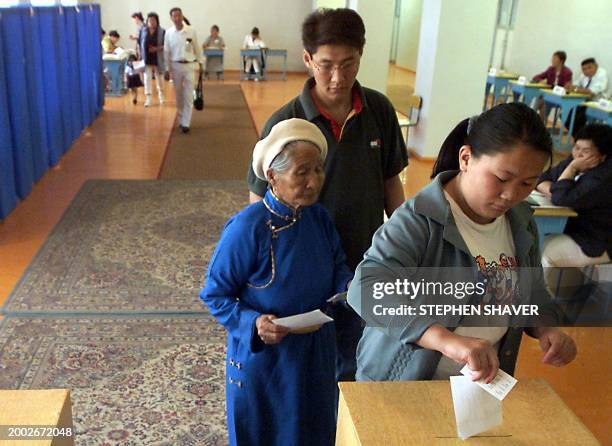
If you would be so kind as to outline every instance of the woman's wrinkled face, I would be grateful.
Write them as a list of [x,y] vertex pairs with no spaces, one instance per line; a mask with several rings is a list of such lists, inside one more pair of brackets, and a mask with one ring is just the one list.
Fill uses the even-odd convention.
[[494,220],[525,199],[535,187],[538,178],[542,172],[549,158],[547,153],[535,150],[525,145],[520,144],[510,150],[490,155],[473,156],[470,146],[463,146],[460,151],[460,166],[462,177],[460,184],[461,194],[468,208],[466,214],[477,223],[485,224]]
[[275,172],[271,169],[268,170],[268,179],[274,193],[283,201],[293,207],[308,206],[316,203],[324,181],[324,167],[319,148],[309,142],[299,142],[293,147],[288,149],[292,151],[289,156],[289,167],[282,173]]

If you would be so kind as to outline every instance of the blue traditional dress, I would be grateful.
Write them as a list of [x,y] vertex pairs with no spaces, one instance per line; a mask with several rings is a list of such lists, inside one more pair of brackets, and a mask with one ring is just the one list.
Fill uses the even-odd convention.
[[352,274],[346,265],[339,237],[326,210],[318,204],[296,210],[284,204],[269,190],[263,200],[242,210],[227,223],[210,264],[201,297],[212,313],[228,331],[226,369],[227,418],[230,445],[316,445],[334,445],[336,426],[335,335],[333,323],[324,324],[318,331],[306,334],[289,334],[279,344],[265,345],[257,335],[256,320],[262,313],[283,317],[325,308],[327,299],[339,292],[345,291]]

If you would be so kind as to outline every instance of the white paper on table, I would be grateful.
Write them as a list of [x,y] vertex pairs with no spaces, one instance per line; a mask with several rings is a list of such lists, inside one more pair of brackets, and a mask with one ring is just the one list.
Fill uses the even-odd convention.
[[488,430],[494,427],[502,424],[502,412],[501,401],[487,393],[467,376],[450,376],[450,382],[458,436],[463,440]]
[[[517,380],[506,372],[498,368],[498,371],[494,379],[488,385],[482,380],[474,382],[483,389],[499,400],[503,400],[516,384]],[[460,372],[467,377],[471,377],[471,371],[466,364]]]
[[333,321],[333,319],[317,309],[310,312],[304,313],[282,318],[275,319],[271,320],[274,324],[288,328],[292,330],[300,329],[322,324]]

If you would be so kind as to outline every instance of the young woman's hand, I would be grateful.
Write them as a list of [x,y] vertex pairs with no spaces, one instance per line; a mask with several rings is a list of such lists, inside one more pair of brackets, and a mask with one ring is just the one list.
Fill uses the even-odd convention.
[[539,340],[540,346],[544,354],[542,358],[543,363],[552,365],[558,367],[565,365],[572,361],[577,356],[577,348],[572,338],[557,328],[546,327],[537,329],[536,334]]
[[452,332],[440,325],[434,324],[426,330],[416,344],[424,348],[438,351],[455,362],[462,365],[467,364],[472,373],[471,377],[474,382],[484,378],[485,383],[490,383],[496,375],[499,368],[499,363],[497,352],[493,348],[490,342],[482,339],[458,335]]
[[493,348],[490,342],[482,339],[458,335],[454,335],[442,348],[442,353],[454,361],[459,364],[467,364],[468,368],[472,371],[471,377],[474,382],[483,379],[485,383],[490,383],[495,377],[499,368],[499,360],[496,352]]
[[280,343],[285,336],[289,333],[289,329],[285,327],[280,326],[273,323],[272,320],[276,319],[276,316],[268,314],[257,317],[256,323],[257,333],[262,341],[266,344],[271,345]]

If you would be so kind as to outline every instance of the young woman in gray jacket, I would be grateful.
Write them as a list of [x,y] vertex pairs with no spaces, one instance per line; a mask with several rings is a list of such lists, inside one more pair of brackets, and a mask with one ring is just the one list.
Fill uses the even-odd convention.
[[[357,380],[414,380],[447,379],[467,364],[474,380],[492,381],[499,368],[513,374],[523,331],[539,340],[543,353],[543,362],[560,367],[576,357],[576,346],[571,338],[554,326],[560,322],[560,315],[551,301],[543,281],[537,233],[530,206],[522,202],[535,187],[539,176],[551,158],[552,144],[549,134],[535,111],[521,103],[510,103],[497,106],[477,117],[462,121],[448,136],[441,149],[434,169],[432,182],[394,212],[392,216],[374,235],[372,244],[358,267],[349,291],[348,302],[367,323],[357,350]],[[538,308],[531,317],[499,315],[490,319],[472,314],[445,310],[439,296],[429,296],[420,289],[399,286],[411,280],[423,288],[427,282],[424,276],[445,280],[456,288],[449,299],[473,308],[494,304],[500,308]],[[470,272],[484,288],[465,300],[456,280],[451,280],[461,269]],[[392,313],[385,309],[401,302]]]

